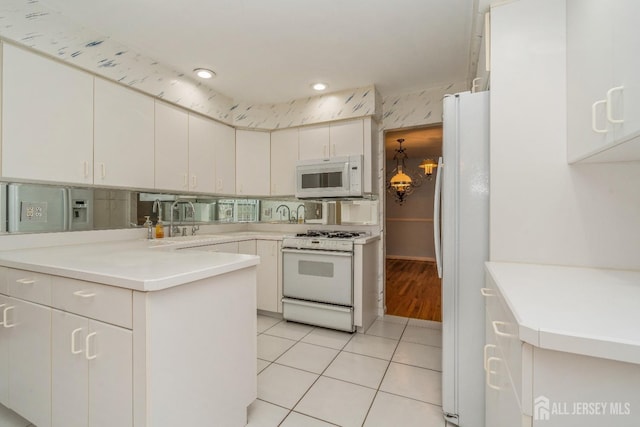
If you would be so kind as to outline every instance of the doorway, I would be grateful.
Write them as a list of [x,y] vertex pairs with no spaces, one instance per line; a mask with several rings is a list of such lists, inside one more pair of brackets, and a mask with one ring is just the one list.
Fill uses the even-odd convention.
[[427,159],[437,160],[442,154],[442,123],[432,126],[389,131],[385,133],[385,185],[397,171],[397,160],[393,159],[404,155],[397,150],[404,149],[405,161],[404,171],[418,184],[411,193],[401,197],[394,191],[387,191],[385,195],[385,300],[386,314],[433,321],[442,321],[441,295],[441,281],[438,277],[435,261],[435,248],[433,236],[433,206],[436,172],[435,167],[431,174],[427,176],[428,168],[421,170],[420,165]]

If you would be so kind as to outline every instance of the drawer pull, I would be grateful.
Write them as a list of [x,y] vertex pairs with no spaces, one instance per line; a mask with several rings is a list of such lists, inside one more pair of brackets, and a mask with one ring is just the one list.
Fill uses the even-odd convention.
[[82,328],[78,328],[74,330],[73,330],[71,334],[71,353],[74,354],[78,354],[82,353],[82,349],[78,350],[76,348],[76,336],[78,332],[82,330]]
[[[3,326],[4,324],[4,320],[3,318],[1,322],[0,320],[0,326]],[[7,305],[5,304],[0,304],[0,308],[4,307]]]
[[5,307],[3,311],[3,319],[2,324],[4,327],[5,328],[11,328],[16,326],[16,324],[15,323],[11,324],[8,324],[8,313],[16,307],[13,306],[8,306],[10,307]]
[[507,323],[506,322],[498,321],[492,321],[492,323],[493,329],[496,335],[504,337],[515,337],[515,335],[505,332],[501,331],[499,327],[506,327]]
[[97,293],[82,290],[78,290],[80,291],[73,292],[73,295],[83,298],[90,298],[95,296],[96,294]]
[[495,385],[491,383],[491,376],[498,373],[497,371],[493,370],[490,369],[491,362],[496,361],[500,362],[501,360],[500,358],[496,357],[490,357],[487,361],[486,381],[487,386],[492,389],[497,390],[501,390],[503,389],[499,386]]
[[32,284],[36,283],[36,280],[34,279],[23,278],[21,279],[17,279],[16,281],[17,283],[26,284]]
[[480,291],[483,297],[491,297],[495,296],[495,294],[492,289],[488,288],[481,288]]
[[85,339],[85,350],[86,348],[85,356],[87,360],[92,360],[97,358],[97,354],[90,354],[90,346],[92,338],[96,335],[97,335],[97,332],[93,332],[89,334],[88,334],[86,338]]
[[495,349],[496,347],[496,345],[490,344],[486,344],[483,351],[484,369],[486,372],[488,369],[488,362],[487,364],[488,359],[487,356],[489,348],[490,349]]

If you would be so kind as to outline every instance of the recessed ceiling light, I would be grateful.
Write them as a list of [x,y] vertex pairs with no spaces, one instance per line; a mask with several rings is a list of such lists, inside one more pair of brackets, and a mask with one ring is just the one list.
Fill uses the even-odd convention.
[[328,85],[324,83],[318,82],[319,83],[314,83],[312,86],[313,89],[317,91],[323,91],[327,89],[328,87]]
[[195,74],[199,77],[204,79],[208,79],[212,78],[216,76],[215,72],[211,70],[203,68],[197,68],[193,70]]

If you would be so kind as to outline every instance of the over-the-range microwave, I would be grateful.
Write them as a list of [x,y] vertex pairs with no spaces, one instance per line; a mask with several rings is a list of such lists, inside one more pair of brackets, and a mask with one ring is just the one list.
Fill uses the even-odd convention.
[[363,186],[362,155],[351,155],[353,156],[335,157],[329,159],[307,160],[298,161],[296,165],[296,198],[323,198],[346,197],[363,197]]

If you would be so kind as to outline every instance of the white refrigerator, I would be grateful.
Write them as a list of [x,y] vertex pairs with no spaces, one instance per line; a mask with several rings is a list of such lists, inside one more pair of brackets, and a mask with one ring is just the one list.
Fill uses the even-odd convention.
[[443,154],[437,170],[434,215],[436,254],[439,274],[442,280],[443,352],[442,374],[443,410],[448,421],[461,427],[483,427],[485,422],[484,409],[484,385],[483,348],[485,340],[484,302],[480,291],[484,284],[484,262],[488,260],[489,194],[489,92],[470,93],[465,92],[445,97],[443,109]]

